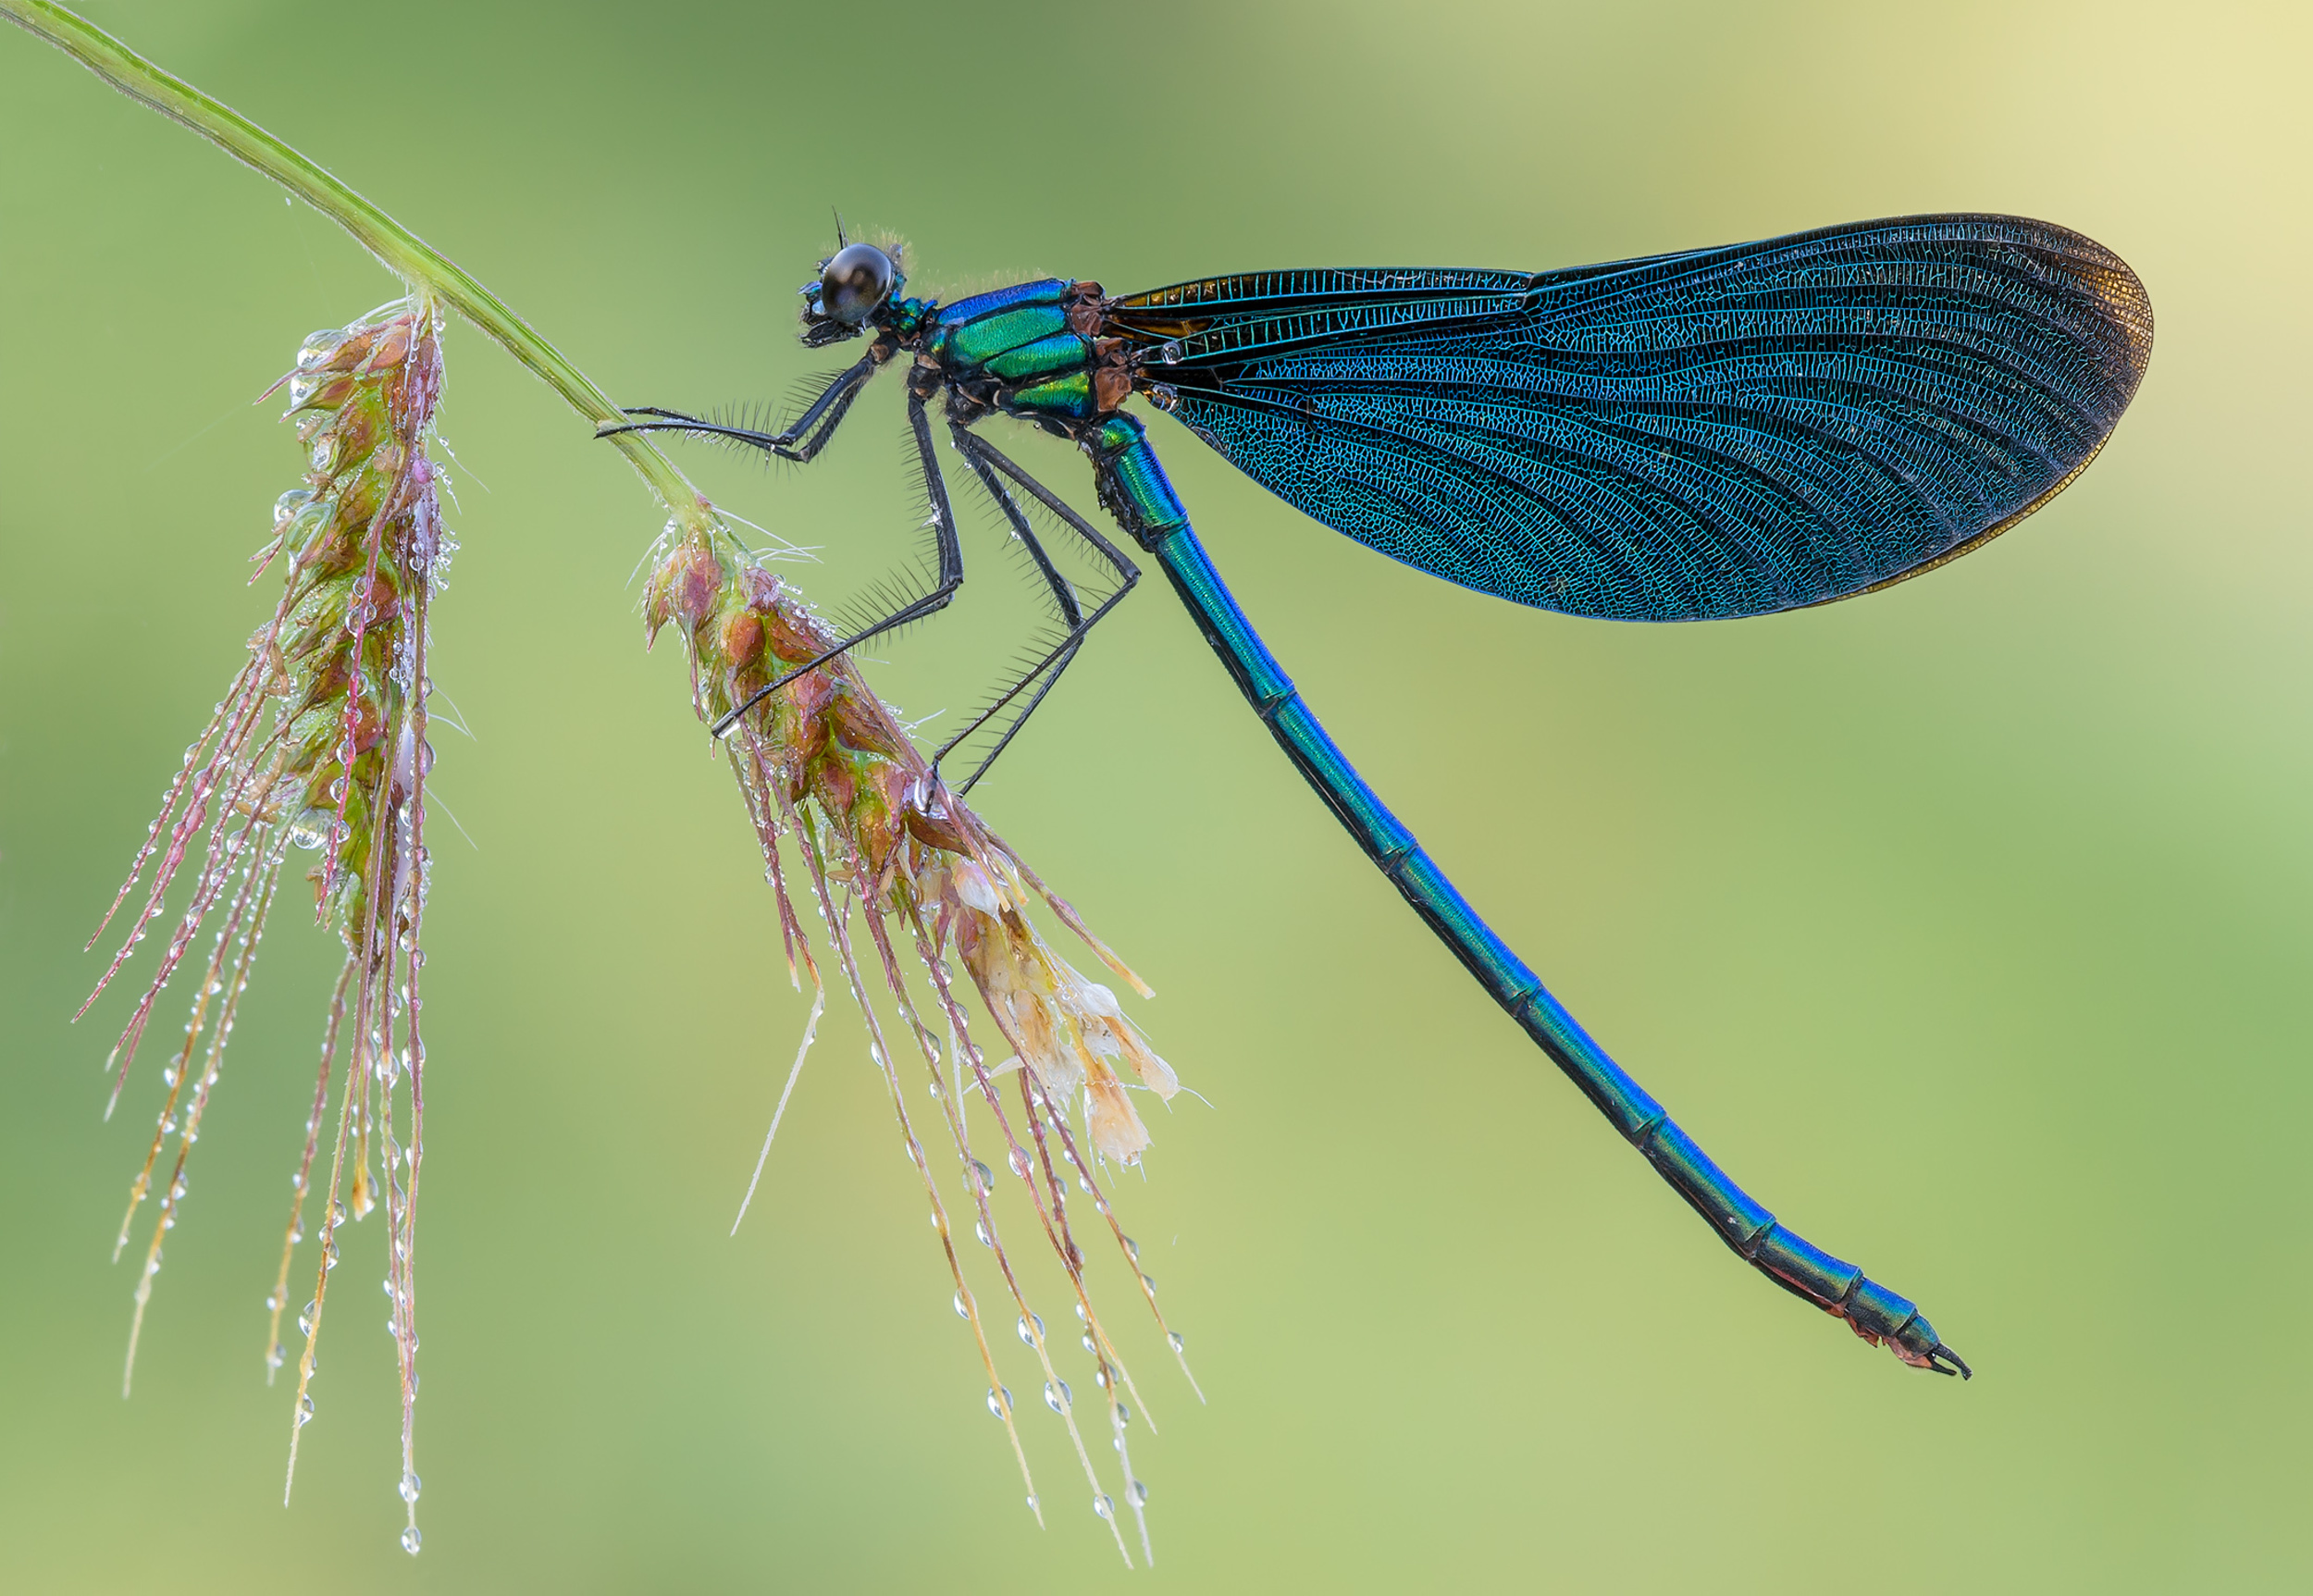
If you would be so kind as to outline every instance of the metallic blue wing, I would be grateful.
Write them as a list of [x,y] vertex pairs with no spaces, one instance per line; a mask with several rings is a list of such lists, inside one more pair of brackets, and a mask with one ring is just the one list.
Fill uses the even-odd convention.
[[2049,500],[2084,468],[2120,419],[2149,361],[2153,317],[2145,290],[2121,259],[2080,234],[2023,217],[1959,215],[1875,220],[1746,244],[1540,274],[1449,269],[1285,271],[1205,279],[1108,302],[1104,330],[1143,352],[1143,389],[1248,475],[1317,520],[1387,554],[1464,585],[1547,610],[1614,619],[1686,620],[1756,614],[1834,600],[1912,575],[1984,543]]

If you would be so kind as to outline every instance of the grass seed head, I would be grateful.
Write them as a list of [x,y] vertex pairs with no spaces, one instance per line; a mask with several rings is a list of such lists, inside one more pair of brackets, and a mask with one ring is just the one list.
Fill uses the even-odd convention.
[[427,732],[428,612],[454,545],[439,516],[439,473],[427,452],[442,382],[439,313],[414,295],[308,338],[281,382],[310,468],[276,503],[270,538],[254,557],[258,575],[279,563],[284,591],[208,725],[188,750],[99,937],[151,868],[142,900],[97,991],[102,993],[159,916],[187,859],[200,853],[187,901],[113,1054],[116,1104],[155,1005],[206,923],[217,922],[182,1046],[162,1077],[167,1095],[119,1237],[123,1248],[169,1135],[179,1144],[136,1293],[128,1370],[162,1251],[185,1194],[184,1163],[221,1065],[235,1010],[282,873],[302,851],[318,856],[306,872],[317,919],[339,934],[348,953],[332,1001],[266,1336],[268,1380],[287,1356],[278,1338],[294,1249],[304,1234],[312,1177],[335,1085],[337,1103],[318,1268],[306,1310],[290,1457],[313,1409],[309,1385],[331,1273],[340,1260],[337,1227],[383,1206],[388,1215],[387,1278],[402,1391],[404,1545],[414,1552],[414,1217],[423,1145],[422,924],[429,869],[423,799],[433,756]]
[[[1179,1083],[1105,985],[1084,977],[1042,937],[1030,915],[1038,902],[1142,997],[1152,995],[1011,848],[942,784],[847,657],[811,664],[838,640],[787,584],[755,559],[718,523],[669,526],[642,600],[648,636],[676,625],[689,659],[695,711],[711,725],[773,682],[785,682],[740,718],[724,746],[757,835],[778,908],[791,976],[821,982],[819,965],[788,888],[787,842],[825,924],[827,942],[868,1027],[871,1059],[879,1068],[955,1281],[955,1305],[972,1329],[987,1378],[990,1409],[1005,1423],[1033,1508],[1041,1514],[1007,1391],[949,1223],[947,1206],[914,1128],[896,1055],[870,990],[877,983],[924,1070],[959,1166],[973,1236],[992,1252],[1011,1312],[1044,1379],[1046,1405],[1061,1417],[1096,1503],[1110,1503],[1078,1427],[1076,1404],[996,1224],[993,1165],[1009,1172],[1060,1268],[1078,1317],[1145,1556],[1145,1490],[1132,1475],[1125,1427],[1140,1395],[1091,1298],[1091,1275],[1070,1193],[1083,1196],[1177,1357],[1180,1352],[1101,1183],[1107,1165],[1137,1166],[1153,1140],[1130,1094],[1173,1097]],[[992,1063],[977,1042],[953,977],[959,965],[1010,1058]],[[1132,1561],[1112,1505],[1101,1513],[1128,1565]],[[979,1126],[967,1121],[968,1103],[987,1108]],[[923,973],[910,981],[902,947]]]

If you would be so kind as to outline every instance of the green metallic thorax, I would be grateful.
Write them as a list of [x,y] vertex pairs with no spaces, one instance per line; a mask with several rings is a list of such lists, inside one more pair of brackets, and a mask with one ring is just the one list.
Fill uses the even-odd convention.
[[[1058,425],[1096,420],[1103,413],[1095,372],[1102,351],[1090,333],[1097,325],[1098,285],[1046,279],[1012,286],[935,308],[907,302],[900,314],[915,311],[922,330],[914,347],[919,358],[938,366],[942,382],[966,405]],[[1111,381],[1112,408],[1121,401],[1124,384]]]

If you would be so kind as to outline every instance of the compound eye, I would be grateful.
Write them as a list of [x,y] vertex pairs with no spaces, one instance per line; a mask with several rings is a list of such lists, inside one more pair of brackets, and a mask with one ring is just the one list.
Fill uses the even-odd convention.
[[885,253],[872,244],[855,243],[843,248],[823,266],[820,288],[821,313],[837,321],[855,326],[863,322],[883,303],[892,291],[896,274],[893,263]]

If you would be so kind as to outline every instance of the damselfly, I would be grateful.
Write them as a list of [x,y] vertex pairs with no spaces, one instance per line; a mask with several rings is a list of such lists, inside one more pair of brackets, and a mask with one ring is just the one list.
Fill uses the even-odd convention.
[[[1578,1025],[1470,907],[1331,741],[1237,605],[1204,550],[1127,400],[1138,393],[1292,505],[1385,554],[1467,587],[1563,614],[1653,622],[1750,616],[1828,602],[1908,579],[1982,546],[2048,501],[2085,468],[2128,405],[2149,359],[2153,319],[2144,289],[2121,259],[2077,233],[2028,218],[1947,214],[1853,224],[1752,243],[1540,273],[1429,268],[1270,271],[1211,278],[1117,298],[1092,281],[1032,281],[946,303],[909,296],[894,251],[845,242],[804,288],[803,342],[814,348],[864,336],[868,350],[775,434],[655,407],[619,430],[682,430],[807,462],[821,452],[872,375],[905,355],[908,415],[932,512],[936,572],[928,587],[839,640],[823,660],[945,607],[964,580],[962,556],[933,436],[935,400],[954,447],[1030,553],[1064,625],[1061,637],[939,755],[1009,711],[975,782],[1140,575],[1119,546],[972,429],[993,415],[1016,416],[1074,443],[1090,457],[1101,505],[1165,573],[1238,687],[1293,763],[1376,864],[1478,981],[1732,1249],[1773,1280],[1917,1367],[1970,1374],[1913,1305],[1796,1234],[1728,1179]],[[1021,506],[1024,495],[1116,577],[1089,607],[1057,568]]]

